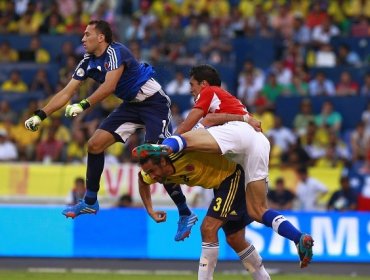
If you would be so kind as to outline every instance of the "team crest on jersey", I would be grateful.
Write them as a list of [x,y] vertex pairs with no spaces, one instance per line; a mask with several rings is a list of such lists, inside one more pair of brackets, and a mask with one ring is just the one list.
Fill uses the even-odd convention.
[[186,166],[185,169],[185,170],[189,172],[194,171],[195,167],[194,169],[194,165],[190,164]]
[[109,61],[108,61],[104,63],[104,66],[106,70],[109,70],[110,65]]

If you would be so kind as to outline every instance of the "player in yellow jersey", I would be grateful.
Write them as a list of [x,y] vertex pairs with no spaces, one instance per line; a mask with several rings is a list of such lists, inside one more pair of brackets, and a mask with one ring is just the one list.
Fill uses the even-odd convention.
[[201,226],[202,242],[202,248],[198,273],[198,280],[213,279],[213,274],[217,261],[219,249],[218,231],[221,227],[225,233],[227,242],[238,255],[243,265],[251,274],[253,279],[271,279],[262,263],[262,258],[252,245],[245,240],[245,227],[253,221],[247,214],[245,198],[245,178],[243,169],[240,165],[228,160],[224,157],[216,154],[197,152],[184,152],[168,155],[162,153],[156,149],[152,149],[153,145],[145,144],[135,148],[132,155],[139,160],[142,170],[139,174],[139,192],[149,215],[157,222],[164,222],[167,214],[163,211],[155,211],[152,206],[150,187],[152,183],[158,182],[169,185],[184,184],[191,186],[197,185],[214,190],[214,198],[209,207]]

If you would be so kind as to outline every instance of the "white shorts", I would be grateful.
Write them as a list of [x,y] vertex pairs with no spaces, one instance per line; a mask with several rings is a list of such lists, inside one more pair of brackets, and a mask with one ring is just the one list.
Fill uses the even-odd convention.
[[262,132],[256,132],[253,127],[244,122],[234,121],[233,122],[229,122],[222,125],[211,127],[207,129],[217,142],[223,154],[229,159],[241,165],[245,172],[246,185],[251,182],[268,178],[268,168],[269,162],[270,144],[268,140]]

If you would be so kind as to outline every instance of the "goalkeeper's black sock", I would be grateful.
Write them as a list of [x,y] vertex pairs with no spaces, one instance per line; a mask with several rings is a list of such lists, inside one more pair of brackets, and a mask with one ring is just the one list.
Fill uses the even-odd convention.
[[165,188],[167,192],[176,205],[179,211],[179,215],[184,216],[188,216],[191,214],[191,210],[188,207],[186,203],[186,198],[183,193],[180,186],[178,185],[175,186],[171,185],[164,185]]
[[84,202],[90,205],[94,204],[97,200],[97,194],[99,190],[100,186],[100,180],[104,167],[104,153],[96,154],[88,153],[87,163],[86,184],[87,191],[85,195]]

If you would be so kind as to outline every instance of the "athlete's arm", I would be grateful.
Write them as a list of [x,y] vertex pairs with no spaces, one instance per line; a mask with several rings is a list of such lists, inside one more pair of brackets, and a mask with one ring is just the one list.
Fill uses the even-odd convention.
[[110,71],[107,72],[104,83],[101,84],[98,88],[92,95],[87,98],[87,100],[91,106],[95,105],[103,100],[115,91],[118,82],[123,73],[124,69],[123,65],[120,66],[120,67],[114,70]]
[[141,172],[139,172],[138,175],[139,192],[143,203],[149,215],[158,223],[166,221],[166,212],[162,211],[156,211],[153,209],[152,202],[151,198],[150,185],[145,182],[144,181]]
[[175,133],[177,134],[181,134],[191,130],[199,121],[203,116],[204,115],[204,111],[202,109],[198,108],[193,108],[190,112],[187,117],[178,127]]
[[228,114],[224,113],[210,113],[206,115],[206,116],[201,122],[203,126],[207,127],[224,124],[225,123],[231,121],[244,121],[248,123],[250,125],[258,132],[262,131],[261,126],[261,122],[258,120],[250,116],[246,118],[245,119],[245,115]]
[[47,117],[64,106],[71,99],[75,92],[77,90],[81,83],[81,81],[75,79],[71,79],[69,83],[60,91],[54,95],[44,108],[41,109],[46,113]]

